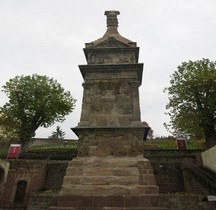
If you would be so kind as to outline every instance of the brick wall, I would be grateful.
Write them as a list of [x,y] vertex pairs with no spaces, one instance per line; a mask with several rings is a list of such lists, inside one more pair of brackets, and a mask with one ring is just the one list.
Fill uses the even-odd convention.
[[63,182],[63,178],[66,170],[68,161],[60,161],[38,160],[7,160],[10,162],[10,166],[8,174],[6,183],[5,183],[2,195],[0,202],[0,210],[3,205],[13,204],[16,192],[17,184],[18,182],[23,180],[27,182],[27,185],[25,194],[24,205],[27,201],[29,193],[40,191],[47,189],[53,189],[55,190],[60,189]]
[[173,163],[171,164],[167,162],[167,163],[160,162],[160,164],[158,164],[152,163],[156,180],[157,186],[159,186],[159,192],[162,193],[168,193],[183,192],[185,191],[184,182],[183,178],[182,171],[179,164],[177,163]]
[[[160,194],[159,197],[159,206],[161,207],[165,207],[169,210],[212,210],[216,209],[216,203],[215,201],[211,202],[210,201],[206,201],[206,199],[204,196],[196,195],[184,194],[186,195],[176,194]],[[57,202],[57,195],[45,195],[31,194],[29,198],[29,200],[27,210],[36,210],[40,209],[41,210],[45,210],[49,209],[50,206],[56,206]]]
[[61,189],[61,187],[63,183],[63,179],[65,175],[67,166],[68,166],[68,161],[51,161],[53,162],[48,162],[46,168],[46,175],[43,186],[45,190],[46,189],[52,189],[56,190]]
[[27,210],[46,210],[50,208],[48,207],[55,206],[57,205],[57,197],[59,196],[55,195],[43,195],[31,194],[29,197],[28,203]]
[[201,155],[200,157],[200,151],[172,151],[156,150],[152,151],[148,150],[150,151],[145,151],[145,155],[151,162],[154,172],[156,178],[156,182],[159,187],[159,193],[168,193],[185,192],[199,194],[206,194],[207,190],[190,174],[185,170],[185,164],[188,162],[195,164],[202,167]]
[[42,162],[38,161],[15,160],[10,160],[10,166],[9,171],[7,176],[7,180],[4,186],[3,193],[1,198],[1,202],[9,203],[13,203],[16,191],[17,183],[22,180],[26,181],[27,183],[26,194],[25,199],[24,199],[26,203],[28,191],[29,192],[34,192],[42,186],[44,181],[45,175],[45,170],[46,164]]

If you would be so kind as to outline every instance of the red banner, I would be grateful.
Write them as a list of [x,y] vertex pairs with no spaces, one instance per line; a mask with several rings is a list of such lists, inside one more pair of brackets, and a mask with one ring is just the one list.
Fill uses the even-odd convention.
[[177,141],[177,146],[179,150],[186,150],[187,148],[187,144],[185,138],[178,138]]
[[17,159],[19,155],[21,148],[21,144],[11,144],[8,152],[7,158],[10,159]]

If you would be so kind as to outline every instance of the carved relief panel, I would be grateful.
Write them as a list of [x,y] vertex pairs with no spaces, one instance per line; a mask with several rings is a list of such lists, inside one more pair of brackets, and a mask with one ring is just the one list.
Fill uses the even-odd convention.
[[117,54],[112,53],[108,53],[104,54],[100,53],[93,53],[88,55],[88,64],[131,64],[136,62],[135,57],[135,53],[126,53],[128,54],[120,53],[115,53]]
[[106,82],[97,82],[93,83],[86,88],[84,92],[83,105],[82,110],[81,121],[88,121],[90,125],[120,125],[123,123],[129,125],[133,114],[132,89],[127,81],[119,80],[120,81]]

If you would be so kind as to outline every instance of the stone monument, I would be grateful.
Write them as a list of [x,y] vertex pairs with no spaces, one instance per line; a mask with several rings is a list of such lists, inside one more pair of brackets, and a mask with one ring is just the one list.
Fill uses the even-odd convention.
[[57,206],[50,209],[74,209],[80,210],[95,209],[99,210],[106,209],[164,209],[157,207],[158,187],[156,186],[155,177],[149,160],[143,157],[143,141],[145,128],[140,119],[139,88],[142,82],[143,64],[138,63],[139,49],[136,44],[118,33],[118,21],[117,17],[120,13],[117,11],[106,11],[107,21],[107,29],[103,37],[85,45],[84,52],[88,64],[79,66],[84,81],[83,86],[84,90],[81,117],[78,126],[72,129],[79,138],[79,148],[78,157],[69,162],[66,174],[58,200]]

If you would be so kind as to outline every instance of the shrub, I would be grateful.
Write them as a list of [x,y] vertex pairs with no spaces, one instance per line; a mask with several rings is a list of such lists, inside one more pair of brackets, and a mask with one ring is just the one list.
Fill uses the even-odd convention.
[[[165,139],[161,140],[157,139],[158,140],[150,140],[144,141],[144,148],[147,149],[152,149],[171,150],[176,150],[177,148],[176,140],[175,139],[169,140],[171,139]],[[187,149],[191,150],[198,149],[204,149],[205,147],[205,141],[203,140],[187,140]]]

